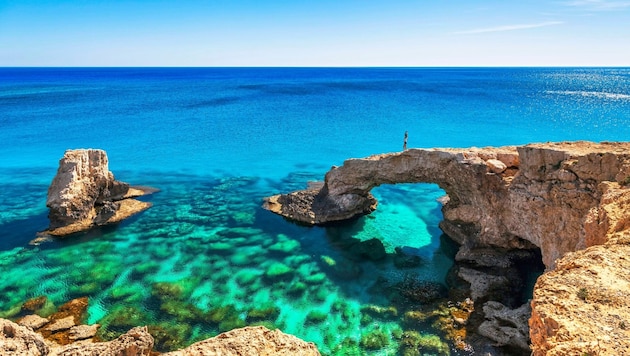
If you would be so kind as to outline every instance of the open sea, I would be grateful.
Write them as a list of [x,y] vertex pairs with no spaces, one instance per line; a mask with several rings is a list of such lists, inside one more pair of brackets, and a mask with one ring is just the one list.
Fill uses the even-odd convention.
[[[444,346],[458,352],[433,323],[410,322],[404,313],[423,307],[398,295],[398,286],[410,279],[444,284],[456,248],[440,231],[441,210],[437,199],[445,193],[432,184],[405,184],[377,187],[372,191],[379,200],[378,211],[355,221],[330,227],[299,226],[260,208],[264,196],[305,188],[308,181],[320,180],[332,165],[341,165],[345,159],[401,150],[405,131],[409,132],[408,147],[482,147],[569,140],[630,141],[630,68],[0,68],[0,317],[15,317],[23,300],[44,295],[56,306],[78,297],[89,296],[88,322],[101,324],[100,336],[111,339],[134,325],[152,325],[158,351],[172,350],[242,325],[267,325],[315,343],[323,354],[354,355],[397,355],[402,332],[415,331],[438,346],[428,353],[445,354]],[[108,153],[110,170],[121,181],[160,188],[160,192],[144,197],[155,206],[122,223],[37,246],[28,244],[47,224],[46,193],[66,148],[102,148]],[[385,259],[375,261],[353,254],[347,241],[381,239],[388,254]],[[422,260],[412,267],[393,264],[396,246]]]

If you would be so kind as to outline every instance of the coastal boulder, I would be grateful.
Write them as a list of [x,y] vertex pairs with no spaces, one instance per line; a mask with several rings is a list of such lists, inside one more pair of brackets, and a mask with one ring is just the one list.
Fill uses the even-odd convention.
[[139,356],[149,356],[152,351],[154,343],[154,339],[149,333],[146,326],[144,327],[136,327],[123,334],[116,339],[108,342],[88,343],[76,343],[53,349],[51,355],[57,356],[112,355]]
[[22,326],[5,319],[0,319],[0,355],[31,355],[35,356],[44,355],[48,355],[49,349],[41,335],[33,331],[29,328],[25,326]]
[[164,356],[187,356],[210,355],[235,356],[246,355],[272,356],[273,355],[286,355],[319,356],[320,354],[315,345],[311,342],[306,342],[294,336],[286,334],[278,330],[270,330],[261,325],[254,327],[246,327],[229,331],[212,338],[198,342],[184,349],[164,354]]
[[516,309],[511,309],[500,303],[492,301],[488,301],[483,306],[483,310],[485,317],[485,321],[478,327],[478,333],[496,342],[495,346],[510,346],[529,354],[530,350],[529,345],[529,331],[528,320],[531,313],[531,306],[527,303]]
[[126,183],[115,180],[113,173],[108,169],[108,158],[105,151],[98,149],[79,149],[75,150],[67,150],[60,161],[57,173],[49,187],[46,205],[49,209],[50,226],[46,233],[55,236],[63,236],[73,233],[87,230],[95,226],[118,222],[134,214],[149,208],[152,204],[129,198],[140,196],[152,192],[151,189],[132,188]]

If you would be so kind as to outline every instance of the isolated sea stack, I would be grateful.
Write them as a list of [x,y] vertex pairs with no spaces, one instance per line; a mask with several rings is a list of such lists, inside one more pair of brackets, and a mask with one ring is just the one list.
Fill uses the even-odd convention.
[[109,171],[107,154],[104,150],[96,149],[78,149],[66,151],[59,163],[58,171],[49,188],[46,205],[49,209],[50,226],[44,233],[55,236],[61,236],[84,231],[94,227],[119,222],[150,207],[151,203],[140,201],[132,198],[148,194],[156,190],[149,188],[131,187],[126,183],[115,180],[113,173]]

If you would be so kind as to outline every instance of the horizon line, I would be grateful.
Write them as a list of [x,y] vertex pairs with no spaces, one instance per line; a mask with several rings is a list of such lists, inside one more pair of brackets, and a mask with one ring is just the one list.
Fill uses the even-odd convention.
[[429,68],[630,68],[630,64],[624,65],[337,65],[325,65],[321,66],[309,65],[237,65],[212,65],[208,66],[174,65],[77,65],[46,65],[24,66],[9,66],[0,65],[0,68],[86,68],[84,69],[93,68],[227,68],[300,68],[349,68]]

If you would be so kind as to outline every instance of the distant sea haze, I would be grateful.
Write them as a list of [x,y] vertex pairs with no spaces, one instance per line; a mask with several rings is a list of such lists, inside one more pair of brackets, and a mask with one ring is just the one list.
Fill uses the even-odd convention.
[[[129,325],[159,325],[185,345],[237,326],[261,323],[316,343],[323,353],[393,354],[398,350],[396,335],[409,330],[437,336],[448,347],[454,346],[429,323],[410,326],[401,317],[415,306],[391,295],[407,277],[441,286],[453,261],[453,246],[437,226],[442,217],[438,200],[445,193],[433,184],[381,186],[373,190],[380,203],[374,214],[340,226],[310,228],[296,225],[260,208],[263,197],[306,187],[307,182],[320,180],[332,165],[341,165],[345,159],[402,150],[406,131],[408,148],[494,146],[570,140],[623,141],[630,140],[630,68],[0,68],[0,267],[0,312],[6,312],[26,299],[45,294],[56,306],[76,297],[89,296],[89,323],[101,323],[102,337],[110,338]],[[46,192],[65,150],[72,148],[101,148],[108,152],[110,167],[117,179],[162,189],[148,198],[154,207],[123,223],[36,247],[27,243],[47,226]],[[374,261],[353,255],[348,245],[374,238],[381,240],[390,258],[397,247],[422,259],[420,265],[402,268],[389,259]],[[397,307],[397,317],[391,311],[368,321],[365,310],[382,310],[374,307]],[[388,343],[379,351],[371,351],[366,339],[384,336]]]

